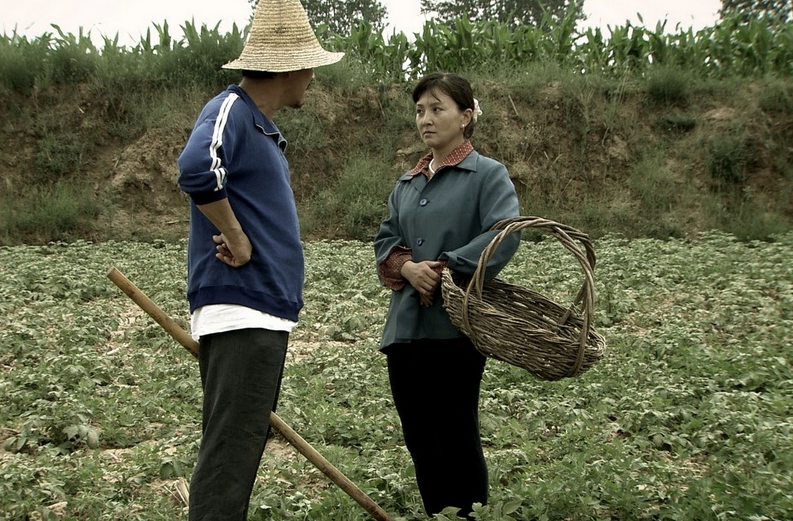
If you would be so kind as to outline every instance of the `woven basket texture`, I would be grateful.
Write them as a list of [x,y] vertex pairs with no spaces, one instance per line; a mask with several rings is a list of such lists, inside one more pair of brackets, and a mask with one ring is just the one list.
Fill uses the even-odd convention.
[[[606,341],[592,326],[595,254],[587,235],[571,227],[539,217],[523,216],[501,221],[493,226],[492,230],[501,230],[483,251],[476,270],[467,284],[458,285],[452,272],[446,268],[442,275],[442,290],[444,306],[454,325],[461,329],[484,355],[527,370],[537,378],[549,381],[578,376],[588,370],[604,356]],[[527,228],[532,228],[551,234],[575,256],[582,268],[584,281],[572,304],[565,307],[534,291],[496,279],[484,282],[485,269],[489,260],[506,236]]]

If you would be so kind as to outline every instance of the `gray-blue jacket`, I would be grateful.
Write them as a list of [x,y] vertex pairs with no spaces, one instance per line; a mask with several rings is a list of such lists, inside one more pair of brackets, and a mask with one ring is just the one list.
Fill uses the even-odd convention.
[[[402,175],[388,199],[389,217],[381,224],[373,245],[378,265],[386,259],[393,248],[400,246],[411,248],[414,262],[429,260],[446,260],[451,271],[470,276],[475,271],[481,253],[497,232],[488,231],[498,221],[520,215],[518,199],[514,186],[504,165],[473,150],[458,166],[442,168],[428,181],[424,175]],[[441,291],[437,292],[431,307],[421,307],[418,293],[409,283],[401,290],[392,292],[388,314],[380,346],[381,350],[394,343],[406,343],[420,339],[445,339],[462,337],[463,333],[452,324],[442,305]],[[511,234],[502,243],[487,265],[486,279],[494,278],[514,254],[519,244],[519,234]]]

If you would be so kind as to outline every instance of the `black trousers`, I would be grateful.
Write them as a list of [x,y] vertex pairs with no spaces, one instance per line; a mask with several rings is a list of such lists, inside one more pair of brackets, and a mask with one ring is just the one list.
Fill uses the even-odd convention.
[[191,479],[189,513],[189,521],[245,521],[253,486],[268,435],[270,412],[275,410],[282,378],[289,333],[259,329],[245,329],[201,337],[199,361],[202,385],[204,391],[202,437],[197,462]]
[[426,512],[431,516],[448,506],[459,507],[461,516],[469,514],[473,503],[478,502],[486,505],[488,496],[488,472],[483,453],[479,431],[478,408],[480,385],[486,360],[466,338],[447,340],[422,340],[407,344],[395,344],[385,349],[392,395],[401,421],[405,442],[414,463],[418,485]]

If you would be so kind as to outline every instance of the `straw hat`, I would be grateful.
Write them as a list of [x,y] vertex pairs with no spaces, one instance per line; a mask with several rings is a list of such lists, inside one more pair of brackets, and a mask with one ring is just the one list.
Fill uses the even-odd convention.
[[299,0],[259,0],[254,15],[248,39],[239,58],[222,66],[229,69],[275,72],[289,72],[329,65],[338,62],[345,54],[340,52],[329,52],[321,47],[310,25],[307,14]]

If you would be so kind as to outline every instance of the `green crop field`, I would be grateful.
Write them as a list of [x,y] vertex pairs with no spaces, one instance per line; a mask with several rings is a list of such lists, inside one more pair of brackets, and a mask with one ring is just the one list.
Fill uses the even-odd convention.
[[[793,518],[793,234],[783,234],[765,242],[742,242],[727,234],[714,232],[683,240],[622,239],[613,235],[596,240],[596,329],[608,339],[608,354],[592,370],[576,378],[547,383],[502,362],[488,361],[481,399],[481,420],[491,484],[491,504],[476,510],[480,520],[784,520]],[[188,319],[185,297],[185,243],[82,242],[0,248],[0,520],[185,520],[186,510],[175,494],[176,482],[189,479],[200,437],[200,386],[196,361],[105,277],[109,267],[116,266],[183,327]],[[384,357],[376,350],[389,294],[377,284],[371,245],[353,241],[318,241],[305,243],[307,260],[306,305],[291,342],[279,415],[396,519],[422,519],[420,501],[388,388]],[[279,437],[274,436],[265,453],[251,503],[251,520],[367,520],[364,510]],[[571,300],[583,278],[573,257],[552,238],[524,244],[501,278],[535,289],[563,303]]]

